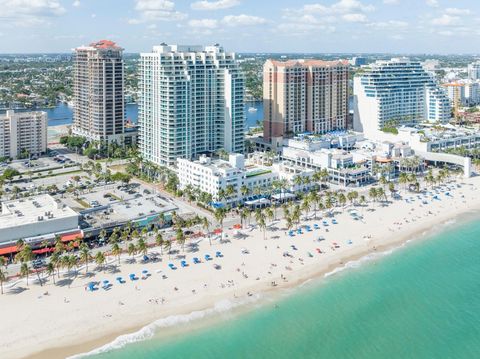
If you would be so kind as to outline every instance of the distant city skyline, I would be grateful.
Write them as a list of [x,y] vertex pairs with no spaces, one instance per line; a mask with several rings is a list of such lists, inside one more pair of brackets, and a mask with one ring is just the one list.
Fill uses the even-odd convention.
[[474,46],[480,33],[480,2],[473,0],[281,0],[274,1],[229,0],[0,0],[0,53],[37,53],[70,52],[72,48],[102,39],[110,39],[119,43],[127,53],[149,51],[152,45],[162,42],[184,44],[210,44],[219,43],[232,51],[241,52],[259,52],[358,53],[435,53],[439,54],[458,53],[479,53]]

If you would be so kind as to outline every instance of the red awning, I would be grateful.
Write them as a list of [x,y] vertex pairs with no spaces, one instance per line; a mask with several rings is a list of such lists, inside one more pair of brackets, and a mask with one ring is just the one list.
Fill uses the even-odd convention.
[[41,249],[33,250],[33,253],[36,254],[42,254],[52,252],[56,251],[55,250],[55,248],[43,248]]
[[64,242],[69,242],[78,239],[83,239],[83,233],[81,232],[75,232],[77,233],[73,233],[62,235],[61,237],[61,241]]
[[12,246],[8,247],[0,248],[0,255],[3,255],[10,254],[18,252],[18,250],[17,246]]
[[215,229],[214,232],[215,234],[219,234],[222,233],[222,229]]
[[236,224],[232,227],[235,229],[242,229],[242,225],[240,224]]

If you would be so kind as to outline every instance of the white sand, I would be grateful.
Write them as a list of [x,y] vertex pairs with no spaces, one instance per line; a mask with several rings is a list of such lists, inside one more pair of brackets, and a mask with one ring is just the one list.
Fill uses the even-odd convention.
[[[249,236],[244,239],[234,239],[232,229],[226,230],[230,243],[214,242],[211,248],[207,239],[200,242],[198,253],[183,252],[190,267],[181,268],[179,259],[164,255],[162,262],[143,264],[129,264],[123,259],[118,273],[112,273],[113,266],[108,272],[97,272],[93,277],[85,278],[83,270],[70,287],[54,285],[50,279],[46,285],[18,283],[0,297],[1,316],[0,339],[2,358],[34,357],[58,358],[77,353],[89,351],[111,341],[120,334],[132,332],[158,319],[177,314],[185,314],[212,307],[223,299],[246,298],[248,292],[255,294],[272,289],[272,281],[276,282],[279,288],[296,285],[310,278],[330,271],[348,261],[382,248],[393,246],[461,214],[480,208],[480,199],[477,188],[480,184],[480,178],[465,180],[461,188],[450,189],[451,197],[439,192],[440,201],[428,199],[429,204],[425,205],[414,195],[405,196],[416,198],[412,204],[399,199],[385,208],[378,204],[356,209],[365,218],[361,221],[356,221],[346,212],[334,216],[339,223],[323,227],[321,219],[305,221],[301,224],[318,223],[322,229],[290,237],[285,234],[285,225],[283,221],[274,225],[278,230],[267,230],[267,240],[263,241],[263,232],[259,230],[242,230]],[[108,279],[114,286],[108,291],[100,289],[92,293],[84,290],[87,282]],[[152,275],[148,279],[131,282],[128,278],[128,273],[135,273],[140,276],[143,269],[149,270]],[[225,256],[206,263],[203,257],[207,252],[214,257],[216,251],[221,251]],[[201,258],[203,263],[195,265],[191,261],[194,256]],[[114,280],[121,275],[127,282],[121,285]],[[174,263],[179,268],[175,271],[168,268],[167,263]],[[332,242],[337,242],[341,247],[332,251]],[[250,254],[241,254],[241,248],[247,248]],[[294,258],[283,257],[287,250]],[[327,239],[321,242],[314,241],[321,236]],[[214,264],[222,265],[220,270],[214,269]],[[13,293],[22,288],[28,288],[20,293]],[[291,245],[295,245],[298,250],[292,250]],[[316,253],[318,247],[324,254]],[[162,273],[169,277],[162,280]],[[112,259],[112,266],[118,263]],[[49,295],[41,295],[47,290]]]

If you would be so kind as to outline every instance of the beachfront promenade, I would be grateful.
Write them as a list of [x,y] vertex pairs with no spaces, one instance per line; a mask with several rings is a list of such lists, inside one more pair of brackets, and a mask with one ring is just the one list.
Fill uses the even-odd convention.
[[[480,207],[480,199],[477,194],[480,179],[476,177],[466,180],[451,181],[446,184],[415,193],[400,191],[401,198],[387,201],[372,201],[364,205],[348,205],[314,213],[313,209],[302,214],[300,222],[289,229],[284,219],[269,220],[265,229],[252,224],[240,229],[225,225],[223,235],[198,237],[189,241],[183,248],[174,244],[169,253],[158,248],[151,248],[147,254],[150,260],[144,261],[143,254],[133,256],[109,257],[106,264],[97,269],[92,262],[88,267],[62,271],[59,276],[45,276],[43,286],[39,285],[37,277],[31,275],[28,287],[24,279],[4,284],[5,293],[0,299],[3,308],[10,308],[3,319],[6,324],[0,330],[0,342],[5,357],[19,357],[47,350],[40,357],[53,358],[91,350],[113,340],[119,335],[137,330],[160,318],[213,308],[210,312],[226,310],[239,303],[260,301],[275,289],[288,288],[346,265],[350,261],[371,253],[380,253],[386,248],[398,246],[407,240],[421,236],[430,229],[438,230],[450,219]],[[29,326],[12,326],[16,322],[26,322]]]

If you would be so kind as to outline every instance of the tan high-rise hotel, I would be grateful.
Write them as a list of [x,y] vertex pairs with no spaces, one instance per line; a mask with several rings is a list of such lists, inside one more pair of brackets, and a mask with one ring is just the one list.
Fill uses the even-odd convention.
[[86,46],[79,47],[74,50],[74,79],[73,90],[75,106],[74,110],[73,133],[85,137],[90,140],[123,143],[125,134],[124,64],[123,57],[123,49],[113,42],[108,40],[102,40]]
[[287,137],[297,133],[308,132],[323,134],[330,131],[346,129],[348,118],[348,94],[349,66],[348,61],[292,60],[286,61],[267,60],[263,68],[264,76],[263,84],[264,100],[264,138],[267,142],[276,137]]

